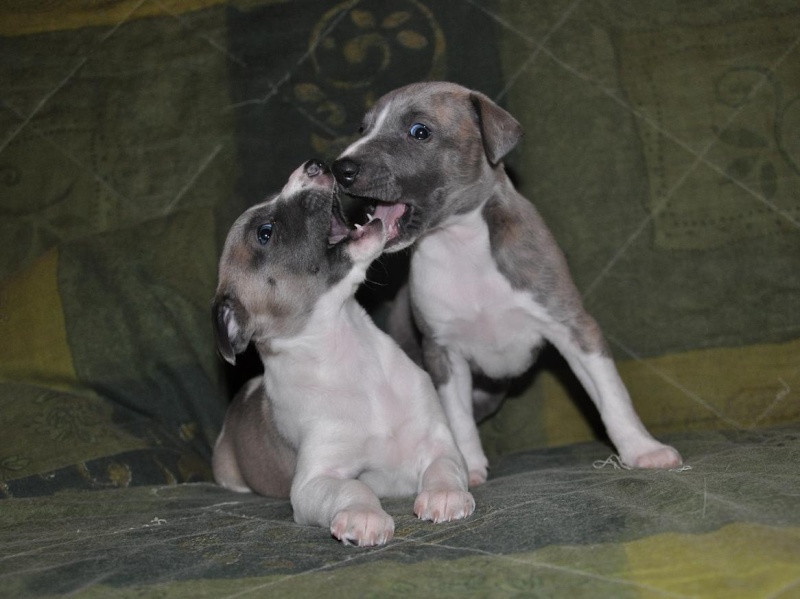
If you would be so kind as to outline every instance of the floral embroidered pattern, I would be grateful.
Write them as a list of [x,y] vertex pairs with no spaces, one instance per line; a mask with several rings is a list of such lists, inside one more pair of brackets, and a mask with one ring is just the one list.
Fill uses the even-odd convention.
[[726,166],[723,184],[739,181],[746,181],[756,186],[766,199],[770,200],[776,196],[779,184],[777,161],[781,161],[800,176],[800,162],[796,153],[798,148],[794,148],[789,144],[798,142],[792,136],[797,130],[790,127],[792,123],[798,120],[796,112],[800,111],[800,94],[784,100],[785,93],[781,81],[768,69],[756,67],[740,67],[730,69],[719,78],[716,87],[716,95],[719,102],[734,109],[740,109],[752,102],[762,87],[767,87],[774,99],[774,119],[772,123],[763,123],[761,128],[739,125],[722,129],[716,126],[711,127],[719,141],[732,149],[736,156]]
[[[339,4],[326,12],[314,28],[309,43],[310,60],[314,71],[311,81],[300,81],[293,86],[294,98],[324,134],[312,133],[311,140],[314,150],[322,155],[336,154],[354,138],[353,132],[340,130],[373,104],[378,97],[396,85],[399,71],[409,81],[443,78],[446,47],[444,34],[430,9],[417,0],[367,0],[356,3],[350,1]],[[348,113],[348,108],[358,111],[358,115]]]

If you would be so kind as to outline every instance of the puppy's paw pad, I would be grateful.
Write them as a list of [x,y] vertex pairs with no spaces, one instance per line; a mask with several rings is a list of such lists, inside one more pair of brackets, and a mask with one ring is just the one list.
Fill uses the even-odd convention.
[[655,469],[669,469],[677,467],[682,464],[682,458],[676,449],[666,445],[661,446],[661,447],[651,450],[640,455],[633,460],[631,464],[634,468]]
[[331,534],[345,545],[350,544],[361,546],[383,545],[389,542],[393,536],[394,530],[394,523],[392,517],[382,510],[371,508],[353,508],[339,511],[334,517],[331,524]]
[[446,522],[462,519],[472,514],[475,508],[474,497],[468,491],[423,491],[416,499],[414,507],[415,514],[422,520],[429,520],[435,523]]

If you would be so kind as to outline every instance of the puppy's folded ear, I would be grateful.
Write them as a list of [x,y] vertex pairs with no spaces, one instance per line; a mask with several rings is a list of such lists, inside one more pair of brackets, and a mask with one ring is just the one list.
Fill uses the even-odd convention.
[[470,99],[478,117],[484,148],[489,162],[493,165],[498,164],[503,158],[518,142],[523,134],[523,129],[517,120],[510,114],[480,92],[471,92]]
[[248,331],[248,326],[246,313],[235,299],[229,296],[217,297],[212,306],[212,318],[214,326],[214,333],[218,351],[223,358],[231,364],[235,364],[237,354],[242,353],[247,347],[250,341],[251,335]]

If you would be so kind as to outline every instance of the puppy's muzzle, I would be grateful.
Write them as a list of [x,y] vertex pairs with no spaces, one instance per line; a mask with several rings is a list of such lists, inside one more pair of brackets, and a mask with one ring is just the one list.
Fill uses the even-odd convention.
[[355,162],[347,158],[343,158],[335,161],[332,166],[333,173],[338,183],[346,188],[350,186],[354,183],[359,171],[359,165]]
[[330,172],[325,164],[321,161],[317,159],[312,159],[303,164],[304,171],[306,175],[312,178],[317,176],[321,174],[325,174]]
[[[345,222],[356,224],[366,224],[374,218],[382,220],[385,224],[387,233],[387,249],[402,239],[412,215],[412,210],[407,204],[400,202],[400,196],[393,193],[387,196],[385,187],[375,187],[371,190],[375,195],[369,195],[369,190],[365,193],[357,192],[353,194],[349,191],[356,182],[361,166],[350,158],[340,158],[333,163],[331,170],[339,186],[345,191],[340,196],[340,213]],[[357,198],[355,204],[350,198]]]

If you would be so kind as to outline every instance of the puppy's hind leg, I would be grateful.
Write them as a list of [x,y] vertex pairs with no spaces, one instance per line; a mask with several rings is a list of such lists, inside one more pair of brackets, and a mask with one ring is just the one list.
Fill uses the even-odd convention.
[[225,425],[223,428],[215,444],[212,461],[212,467],[214,478],[219,485],[235,492],[244,493],[251,492],[250,488],[245,481],[242,475],[237,461],[233,442],[230,435],[226,434]]
[[610,439],[618,451],[623,463],[633,468],[673,468],[683,463],[680,454],[672,447],[659,442],[648,432],[635,410],[628,392],[606,347],[598,328],[595,325],[588,330],[597,337],[592,339],[593,345],[599,347],[602,351],[587,352],[577,343],[559,344],[559,349],[597,407]]
[[262,495],[276,497],[288,497],[295,466],[295,452],[283,439],[276,427],[271,415],[270,403],[259,377],[250,381],[235,398],[228,411],[222,431],[215,445],[212,463],[215,479],[221,486],[237,492],[254,492]]
[[465,518],[472,514],[475,508],[475,502],[473,496],[467,491],[467,477],[465,465],[460,457],[441,456],[433,460],[422,475],[421,490],[415,501],[414,508],[415,513],[421,520],[429,520],[435,523],[446,522]]

